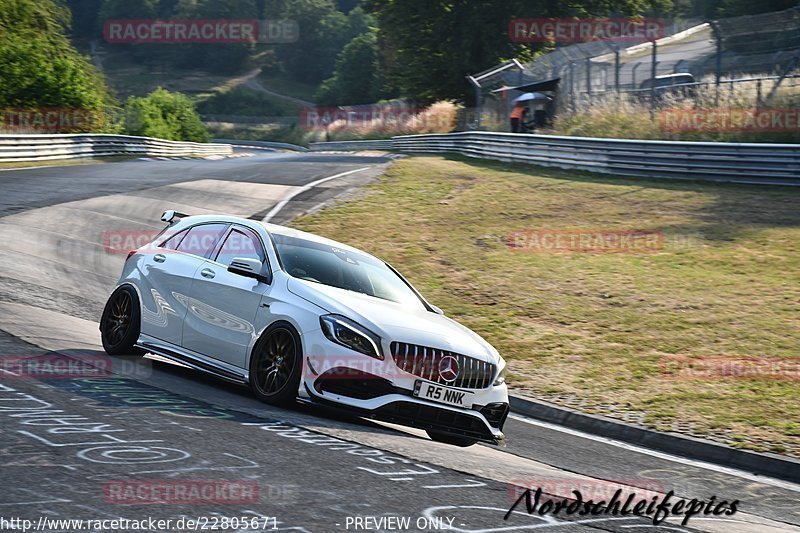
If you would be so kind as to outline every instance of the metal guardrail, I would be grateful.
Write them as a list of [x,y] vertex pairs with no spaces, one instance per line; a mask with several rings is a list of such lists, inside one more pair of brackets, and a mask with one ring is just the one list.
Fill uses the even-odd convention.
[[513,162],[525,162],[544,166],[583,170],[615,175],[706,180],[743,183],[800,185],[800,144],[788,144],[700,142],[635,140],[535,135],[486,132],[466,132],[462,133],[399,136],[391,139],[394,151],[435,153],[452,152],[472,157]]
[[340,150],[344,151],[363,150],[393,150],[393,142],[390,138],[384,140],[341,141],[326,142],[314,143],[310,143],[310,149],[313,151],[336,151]]
[[218,143],[257,148],[262,148],[278,150],[303,151],[308,151],[308,149],[302,146],[286,143],[266,141],[239,140],[229,139],[213,139],[213,143]]
[[21,162],[89,158],[125,155],[134,156],[182,156],[205,155],[227,155],[233,152],[231,145],[176,141],[134,136],[103,134],[67,134],[53,135],[37,134],[25,135],[4,134],[0,136],[0,162]]

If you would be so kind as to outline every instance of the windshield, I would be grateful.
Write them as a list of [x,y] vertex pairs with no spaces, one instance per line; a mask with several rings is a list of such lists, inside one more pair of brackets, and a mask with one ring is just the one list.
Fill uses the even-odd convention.
[[282,268],[290,275],[296,278],[356,292],[370,296],[406,305],[413,306],[421,310],[427,309],[412,288],[389,267],[383,262],[371,256],[304,239],[282,235],[272,235]]

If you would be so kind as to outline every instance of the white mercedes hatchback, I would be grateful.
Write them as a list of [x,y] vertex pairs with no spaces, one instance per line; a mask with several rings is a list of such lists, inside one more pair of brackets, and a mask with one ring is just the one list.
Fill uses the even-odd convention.
[[227,380],[248,384],[259,400],[282,406],[297,401],[342,407],[366,417],[424,429],[432,439],[464,447],[479,441],[500,444],[503,439],[502,428],[509,410],[504,360],[490,344],[467,328],[446,317],[387,263],[349,246],[314,235],[271,224],[229,216],[188,216],[168,210],[161,218],[169,225],[149,244],[129,253],[120,279],[106,305],[100,323],[103,346],[110,355],[155,354]]

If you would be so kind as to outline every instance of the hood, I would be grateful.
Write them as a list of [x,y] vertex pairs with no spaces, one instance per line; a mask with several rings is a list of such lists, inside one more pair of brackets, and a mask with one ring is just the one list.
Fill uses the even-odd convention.
[[392,340],[447,350],[496,364],[500,361],[497,351],[481,337],[469,329],[453,320],[422,308],[410,308],[405,305],[347,290],[289,277],[288,290],[294,294],[321,307],[330,313],[343,315],[369,329],[380,336],[387,351]]

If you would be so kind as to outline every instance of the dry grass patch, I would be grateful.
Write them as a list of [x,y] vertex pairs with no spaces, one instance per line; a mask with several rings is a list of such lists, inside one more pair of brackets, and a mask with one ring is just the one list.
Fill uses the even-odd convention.
[[[668,380],[662,370],[665,357],[767,357],[785,360],[800,355],[800,284],[800,190],[623,179],[445,157],[416,157],[398,161],[365,196],[297,220],[294,225],[365,249],[397,266],[432,301],[491,341],[510,362],[511,386],[530,395],[613,416],[638,412],[645,424],[667,430],[676,427],[756,450],[775,447],[800,455],[798,380],[749,378]],[[507,244],[512,230],[645,229],[664,233],[664,246],[654,253],[528,253],[511,250]]]

